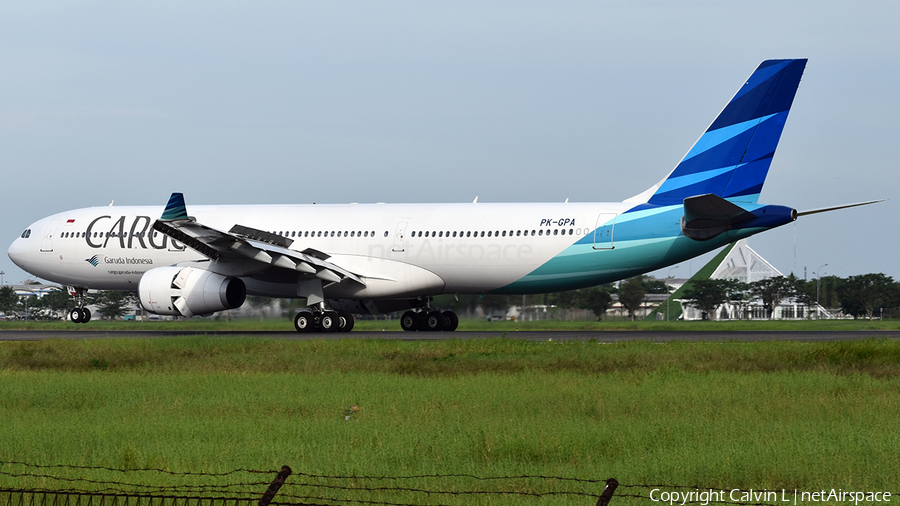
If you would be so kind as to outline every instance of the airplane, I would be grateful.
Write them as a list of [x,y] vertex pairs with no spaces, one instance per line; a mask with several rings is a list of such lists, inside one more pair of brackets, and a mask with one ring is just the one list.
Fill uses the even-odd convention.
[[74,322],[85,323],[92,317],[84,302],[87,289],[137,291],[142,308],[156,314],[188,317],[241,307],[247,295],[305,299],[308,306],[293,318],[296,331],[350,331],[356,314],[379,314],[405,310],[400,321],[404,331],[452,331],[458,327],[457,314],[434,308],[433,297],[443,294],[534,294],[577,289],[620,280],[682,262],[732,242],[792,222],[802,215],[873,203],[869,202],[803,212],[785,206],[759,204],[758,199],[805,67],[806,58],[763,61],[679,163],[664,178],[644,192],[618,203],[477,203],[411,204],[277,205],[200,205],[187,207],[182,193],[173,193],[165,206],[94,207],[62,212],[34,222],[9,246],[8,255],[16,265],[36,276],[67,286],[77,303],[68,316]]

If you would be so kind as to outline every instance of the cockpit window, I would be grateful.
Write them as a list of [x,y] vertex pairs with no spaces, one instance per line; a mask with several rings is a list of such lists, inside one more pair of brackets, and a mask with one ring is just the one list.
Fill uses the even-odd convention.
[[26,229],[21,235],[20,237],[22,238],[26,238],[30,237],[31,233],[31,229]]

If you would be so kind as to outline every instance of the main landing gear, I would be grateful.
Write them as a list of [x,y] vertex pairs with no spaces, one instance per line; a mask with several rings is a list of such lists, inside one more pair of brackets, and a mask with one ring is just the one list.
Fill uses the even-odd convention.
[[302,333],[315,331],[320,332],[349,332],[353,328],[355,321],[353,315],[349,313],[341,311],[327,311],[323,308],[319,308],[313,311],[304,310],[297,313],[294,318],[294,325],[296,330]]
[[[327,309],[324,302],[321,302],[297,313],[294,318],[294,325],[296,330],[301,333],[314,332],[349,332],[354,326],[354,318],[351,313],[344,311],[336,311]],[[400,318],[401,328],[405,331],[455,331],[459,323],[459,317],[452,311],[439,311],[431,308],[431,297],[422,297],[412,305],[422,306],[404,313]]]
[[457,329],[459,322],[458,316],[452,311],[422,310],[424,311],[408,311],[403,314],[400,321],[401,327],[404,331],[454,331]]
[[78,287],[69,287],[69,293],[74,296],[76,307],[69,311],[69,319],[74,323],[88,323],[91,319],[91,311],[85,307],[87,289]]

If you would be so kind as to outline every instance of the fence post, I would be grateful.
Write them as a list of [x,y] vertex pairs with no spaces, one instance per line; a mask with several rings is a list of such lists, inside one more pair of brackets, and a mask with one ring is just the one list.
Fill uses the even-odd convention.
[[274,480],[270,485],[259,501],[258,506],[268,506],[287,478],[292,472],[291,468],[285,465],[281,469]]
[[619,484],[616,479],[611,478],[606,481],[607,484],[600,496],[595,506],[607,506],[609,503],[615,491]]

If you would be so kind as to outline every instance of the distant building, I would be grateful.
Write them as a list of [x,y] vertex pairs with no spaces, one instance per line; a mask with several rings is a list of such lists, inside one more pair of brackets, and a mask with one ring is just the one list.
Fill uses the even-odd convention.
[[[751,283],[761,280],[784,275],[749,246],[745,238],[724,249],[724,256],[718,255],[691,279],[733,279],[746,283]],[[815,302],[809,305],[799,303],[792,298],[782,300],[772,313],[772,319],[820,319],[836,317]],[[752,300],[741,303],[726,303],[718,308],[714,319],[767,319],[767,312],[760,300]],[[682,298],[676,291],[671,302],[679,301],[681,312],[679,319],[690,320],[702,320],[702,312],[688,304],[690,300]],[[703,272],[713,271],[707,276],[699,276]]]
[[59,285],[51,284],[16,284],[14,285],[9,285],[20,298],[27,296],[36,296],[37,298],[41,298],[49,292],[63,289]]

